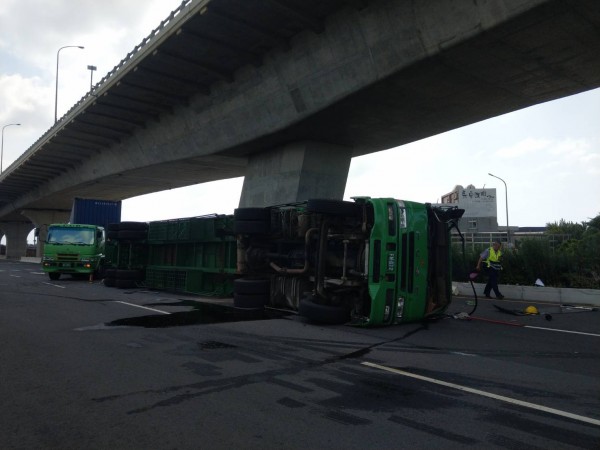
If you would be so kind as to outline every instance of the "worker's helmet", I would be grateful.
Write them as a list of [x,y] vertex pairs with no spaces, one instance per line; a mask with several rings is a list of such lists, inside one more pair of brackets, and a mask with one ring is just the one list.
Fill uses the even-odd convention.
[[526,315],[527,314],[539,314],[539,313],[538,309],[534,306],[530,305],[531,306],[527,306],[524,311]]

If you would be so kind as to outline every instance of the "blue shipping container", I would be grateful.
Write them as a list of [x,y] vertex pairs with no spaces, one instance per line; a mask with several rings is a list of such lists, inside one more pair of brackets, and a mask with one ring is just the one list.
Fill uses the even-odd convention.
[[70,219],[70,223],[75,224],[88,224],[106,227],[108,223],[117,223],[121,221],[121,201],[114,201],[77,198],[75,198],[73,204]]

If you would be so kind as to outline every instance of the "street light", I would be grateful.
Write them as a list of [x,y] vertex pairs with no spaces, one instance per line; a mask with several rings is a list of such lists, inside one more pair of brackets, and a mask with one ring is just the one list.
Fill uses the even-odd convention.
[[58,86],[58,82],[59,62],[59,58],[60,52],[62,49],[69,48],[75,48],[84,49],[84,47],[82,46],[68,45],[70,46],[64,46],[58,49],[56,61],[57,61],[56,68],[56,78],[55,99],[55,124],[57,121],[57,106]]
[[87,69],[90,70],[90,92],[91,92],[93,84],[93,73],[96,69],[97,71],[97,67],[93,65],[89,65],[88,64]]
[[489,175],[500,180],[504,183],[505,187],[505,195],[506,211],[507,231],[507,244],[510,245],[510,231],[509,224],[508,207],[507,186],[505,181],[501,178],[490,173],[487,174]]
[[0,152],[0,173],[4,172],[3,171],[2,167],[3,155],[3,146],[4,134],[4,130],[6,127],[13,126],[19,126],[22,124],[18,123],[11,123],[13,124],[8,124],[2,127],[1,137]]

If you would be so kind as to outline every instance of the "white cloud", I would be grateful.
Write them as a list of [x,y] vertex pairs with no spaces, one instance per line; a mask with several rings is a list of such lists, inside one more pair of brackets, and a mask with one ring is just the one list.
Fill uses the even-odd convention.
[[511,146],[501,148],[496,151],[495,155],[501,158],[516,158],[533,153],[539,152],[548,148],[551,143],[551,141],[547,139],[537,139],[528,137],[528,138],[518,142]]

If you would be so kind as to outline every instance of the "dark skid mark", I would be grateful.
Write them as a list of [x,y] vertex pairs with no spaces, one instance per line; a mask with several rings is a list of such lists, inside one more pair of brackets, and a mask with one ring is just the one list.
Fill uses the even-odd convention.
[[487,436],[486,441],[491,444],[505,448],[509,449],[530,450],[544,450],[545,447],[534,446],[533,444],[520,441],[507,436],[495,434],[491,434]]
[[[590,424],[583,424],[575,419],[561,418],[561,421],[582,426],[589,430],[595,434],[590,434],[583,432],[581,427],[570,429],[566,429],[566,427],[558,427],[533,419],[529,419],[524,417],[519,407],[515,406],[507,409],[516,411],[516,415],[509,412],[497,411],[488,413],[484,420],[496,426],[500,426],[509,428],[515,432],[522,432],[530,435],[543,436],[543,438],[557,443],[556,448],[560,448],[568,445],[576,447],[594,449],[598,449],[598,438],[595,432],[597,428]],[[551,414],[546,412],[533,410],[528,412],[533,416],[548,417],[556,417]]]
[[465,445],[473,445],[479,443],[478,440],[471,437],[458,434],[448,430],[403,417],[391,415],[388,420],[392,422],[412,428],[423,432],[432,435],[439,437]]
[[[166,315],[165,314],[141,316],[119,319],[106,323],[107,326],[137,326],[147,328],[162,328],[192,325],[247,321],[266,320],[283,317],[285,313],[269,310],[243,310],[224,305],[208,303],[190,302],[190,306],[195,308],[191,311],[177,312]],[[168,304],[155,304],[153,305],[171,306],[176,305],[172,303]]]
[[203,350],[212,349],[234,348],[237,346],[233,345],[219,342],[215,341],[206,341],[204,342],[198,343],[199,348]]
[[306,404],[293,399],[288,397],[284,397],[277,400],[278,405],[279,404],[290,408],[300,408],[306,406]]
[[325,415],[325,417],[336,422],[348,425],[368,425],[372,423],[372,421],[367,419],[362,418],[351,414],[346,413],[342,411],[328,411]]

